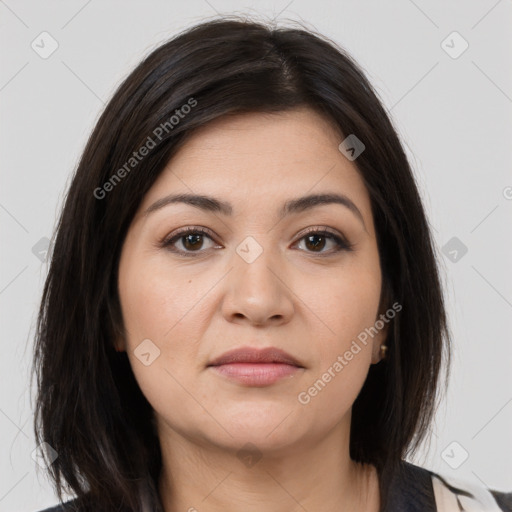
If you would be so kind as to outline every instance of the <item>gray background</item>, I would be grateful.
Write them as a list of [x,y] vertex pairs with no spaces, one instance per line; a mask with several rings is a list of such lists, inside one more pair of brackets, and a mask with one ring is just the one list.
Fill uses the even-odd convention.
[[[57,503],[50,485],[32,457],[35,447],[31,424],[33,416],[29,393],[29,366],[37,307],[48,265],[44,260],[45,238],[51,238],[64,193],[87,137],[104,105],[121,79],[154,47],[183,28],[218,14],[243,13],[290,24],[290,20],[301,20],[345,47],[365,70],[388,109],[404,143],[419,182],[440,255],[451,326],[455,340],[453,369],[449,390],[437,415],[430,443],[413,462],[469,483],[512,491],[512,344],[510,325],[512,309],[512,175],[511,171],[512,111],[512,0],[456,2],[398,0],[383,2],[287,0],[266,1],[190,0],[186,2],[143,1],[0,1],[1,72],[0,76],[2,185],[0,191],[1,266],[0,275],[1,332],[0,447],[0,510],[29,512]],[[45,59],[40,54],[50,50],[54,39],[59,48]],[[464,41],[450,34],[456,30],[470,46],[460,55]]]

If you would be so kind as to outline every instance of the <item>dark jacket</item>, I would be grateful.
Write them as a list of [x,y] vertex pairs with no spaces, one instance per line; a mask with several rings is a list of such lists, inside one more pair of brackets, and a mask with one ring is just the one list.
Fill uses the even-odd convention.
[[[403,470],[400,476],[395,477],[391,485],[389,502],[385,512],[455,512],[461,510],[480,510],[484,512],[512,512],[512,492],[501,492],[483,487],[476,487],[459,482],[452,482],[434,472],[404,461]],[[60,505],[46,509],[39,512],[92,512],[94,511],[75,508],[76,500],[72,500]]]

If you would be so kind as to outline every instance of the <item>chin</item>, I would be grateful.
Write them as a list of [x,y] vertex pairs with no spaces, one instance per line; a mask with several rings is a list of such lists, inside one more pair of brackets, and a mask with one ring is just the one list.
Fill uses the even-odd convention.
[[239,459],[245,451],[251,452],[255,452],[256,455],[263,454],[267,457],[274,455],[276,456],[289,451],[295,446],[300,444],[300,436],[289,427],[278,431],[274,431],[271,435],[267,435],[272,429],[262,431],[255,428],[246,427],[248,428],[239,428],[235,431],[230,431],[233,437],[223,436],[223,440],[217,440],[217,444],[233,452]]
[[[289,413],[293,410],[288,407],[276,407],[271,413],[260,410],[253,405],[250,411],[242,415],[230,415],[223,422],[219,416],[219,421],[231,435],[226,434],[226,439],[237,447],[249,442],[263,449],[275,449],[292,444],[301,437],[301,433],[298,429],[298,423],[294,415]],[[301,422],[301,427],[305,428],[305,423]]]

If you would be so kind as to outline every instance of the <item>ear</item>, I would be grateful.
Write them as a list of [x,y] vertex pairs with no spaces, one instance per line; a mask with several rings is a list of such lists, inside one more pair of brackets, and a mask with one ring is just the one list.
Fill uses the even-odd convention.
[[112,345],[115,351],[118,352],[126,351],[125,335],[124,330],[124,326],[121,320],[118,320],[119,314],[117,308],[116,308],[110,312],[110,321],[108,326],[109,332],[109,337],[112,341]]
[[125,342],[123,338],[119,336],[114,340],[113,345],[116,352],[122,352],[126,350]]
[[384,277],[382,285],[379,309],[374,325],[378,332],[373,338],[372,353],[372,364],[375,364],[381,361],[383,354],[381,350],[381,345],[387,345],[386,341],[388,337],[389,327],[392,319],[387,316],[386,313],[390,307],[392,294],[390,285],[386,277]]
[[379,313],[376,319],[375,327],[378,328],[378,326],[384,325],[373,338],[372,355],[372,364],[375,364],[381,361],[382,357],[381,345],[387,345],[386,343],[388,336],[389,327],[390,319],[386,318],[384,313]]

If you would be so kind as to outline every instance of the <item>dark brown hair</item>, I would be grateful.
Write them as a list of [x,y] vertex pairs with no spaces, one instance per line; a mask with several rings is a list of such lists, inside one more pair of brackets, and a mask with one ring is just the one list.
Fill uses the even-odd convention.
[[[117,288],[117,272],[121,247],[136,209],[167,163],[195,129],[222,116],[247,112],[279,112],[305,105],[322,114],[346,136],[354,133],[367,147],[354,162],[369,192],[383,275],[381,305],[398,302],[403,308],[391,323],[387,341],[388,359],[372,366],[363,387],[353,406],[350,451],[353,460],[375,464],[379,473],[383,511],[390,479],[406,456],[413,453],[426,436],[437,403],[439,378],[444,352],[449,363],[449,334],[433,241],[412,170],[387,113],[360,67],[343,49],[327,39],[302,28],[276,28],[257,22],[224,18],[195,25],[152,51],[120,85],[96,124],[73,177],[57,227],[38,318],[33,363],[38,382],[34,426],[37,443],[47,442],[59,455],[48,468],[60,501],[64,489],[95,510],[160,510],[157,482],[162,460],[151,407],[138,387],[125,352],[114,351],[113,340],[124,333]],[[148,143],[150,137],[155,144],[146,155],[134,164],[132,154]]]

